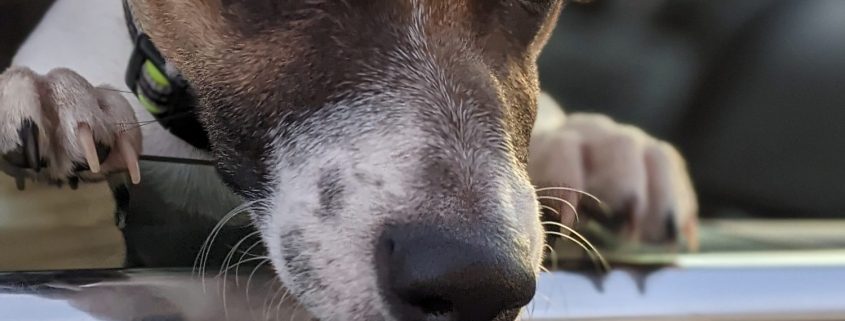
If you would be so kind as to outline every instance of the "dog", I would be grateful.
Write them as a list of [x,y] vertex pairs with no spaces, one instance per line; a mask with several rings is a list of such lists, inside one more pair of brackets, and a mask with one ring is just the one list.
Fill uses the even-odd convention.
[[[621,233],[634,242],[673,243],[680,239],[694,240],[697,212],[695,194],[683,159],[675,148],[637,129],[596,114],[567,114],[540,90],[536,61],[564,5],[563,0],[131,0],[126,3],[133,24],[145,33],[166,62],[165,77],[177,74],[187,82],[194,112],[209,148],[178,138],[160,122],[144,126],[125,126],[154,120],[146,107],[124,92],[124,71],[135,44],[127,35],[124,11],[119,0],[58,1],[19,51],[11,68],[0,74],[0,155],[21,149],[23,130],[37,130],[38,160],[44,167],[39,176],[48,181],[95,181],[112,172],[128,171],[134,183],[141,181],[138,154],[165,151],[170,155],[211,159],[227,187],[248,203],[250,219],[259,232],[279,280],[315,320],[514,320],[532,298],[544,251],[546,224],[575,225],[578,209],[596,206],[591,194],[602,201],[607,214],[625,220]],[[165,171],[143,177],[143,185],[189,186],[195,184],[190,173]],[[191,207],[192,195],[171,195]],[[554,218],[545,224],[542,215]]]

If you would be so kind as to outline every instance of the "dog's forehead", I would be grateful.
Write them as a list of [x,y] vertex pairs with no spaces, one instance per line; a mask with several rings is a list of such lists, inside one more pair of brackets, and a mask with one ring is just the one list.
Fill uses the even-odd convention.
[[304,9],[309,10],[336,11],[345,13],[349,16],[356,12],[363,12],[369,14],[389,13],[396,14],[407,14],[418,11],[422,11],[444,17],[459,15],[466,17],[468,12],[480,12],[495,7],[509,7],[508,3],[533,2],[551,2],[555,0],[452,0],[448,1],[438,0],[297,0],[291,1],[269,0],[186,0],[190,1],[219,1],[222,8],[228,10],[234,9],[245,10],[252,13],[251,18],[260,18],[270,20],[277,18],[281,14],[299,11]]
[[[255,115],[261,116],[247,121],[272,129],[271,123],[279,123],[281,115],[333,104],[338,95],[348,95],[371,78],[393,87],[403,84],[389,79],[432,76],[411,74],[409,69],[433,68],[447,85],[450,102],[471,102],[486,109],[487,114],[505,116],[509,133],[519,138],[518,146],[527,146],[527,137],[532,121],[530,106],[537,92],[535,54],[548,33],[561,6],[562,0],[174,0],[132,0],[133,8],[142,27],[151,37],[164,56],[187,77],[205,105],[201,116],[211,131],[229,121]],[[394,92],[411,95],[420,88],[395,88]],[[426,61],[409,61],[420,55],[427,56]],[[428,95],[429,102],[444,100]]]
[[[273,29],[293,22],[301,24],[322,22],[332,24],[336,27],[355,27],[355,23],[368,22],[379,22],[388,27],[409,22],[416,18],[423,18],[429,27],[441,29],[465,28],[470,29],[474,27],[490,30],[492,25],[499,24],[511,29],[518,35],[521,29],[537,27],[525,23],[526,20],[542,20],[546,13],[553,12],[562,0],[362,0],[181,0],[176,2],[187,2],[189,6],[200,6],[212,9],[191,12],[191,15],[210,14],[206,17],[210,23],[220,22],[249,34],[262,35],[258,31],[265,28]],[[228,19],[218,19],[220,14]]]
[[453,38],[468,42],[484,40],[497,46],[496,51],[526,51],[533,55],[538,52],[553,25],[564,0],[293,0],[131,0],[142,26],[165,52],[179,50],[181,55],[189,55],[195,58],[208,55],[207,48],[229,48],[239,45],[258,47],[269,45],[277,49],[335,46],[337,42],[320,39],[319,35],[331,35],[331,40],[347,41],[351,39],[370,44],[396,40],[389,37],[402,36],[400,32],[390,32],[413,23],[421,25],[435,39]]

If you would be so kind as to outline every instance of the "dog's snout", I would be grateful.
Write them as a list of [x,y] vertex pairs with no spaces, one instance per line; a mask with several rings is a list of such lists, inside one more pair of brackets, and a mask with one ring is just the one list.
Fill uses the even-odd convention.
[[527,263],[513,250],[461,238],[459,233],[449,233],[436,228],[409,226],[388,231],[382,241],[379,252],[381,266],[379,270],[383,291],[401,320],[426,320],[430,318],[440,320],[491,320],[517,314],[520,308],[529,303],[535,292],[535,275]]

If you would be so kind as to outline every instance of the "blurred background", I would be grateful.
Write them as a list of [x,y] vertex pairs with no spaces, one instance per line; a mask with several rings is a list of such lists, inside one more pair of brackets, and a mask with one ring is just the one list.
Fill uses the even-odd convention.
[[43,13],[53,1],[51,0],[0,0],[0,69],[5,69],[10,62],[18,46],[39,21]]
[[[540,60],[542,85],[569,110],[606,113],[622,122],[636,124],[656,136],[676,144],[687,157],[701,199],[703,216],[803,218],[845,216],[845,44],[845,0],[792,1],[782,0],[595,0],[571,2],[561,16],[558,29]],[[51,0],[0,0],[0,69],[5,69],[18,45],[36,23]]]
[[561,101],[568,111],[586,111],[606,113],[621,121],[638,125],[656,136],[675,143],[687,157],[702,202],[703,216],[821,217],[842,217],[845,213],[845,91],[845,1],[833,0],[794,1],[774,0],[597,0],[589,2],[572,2],[564,12],[555,35],[541,59],[541,77],[544,88]]

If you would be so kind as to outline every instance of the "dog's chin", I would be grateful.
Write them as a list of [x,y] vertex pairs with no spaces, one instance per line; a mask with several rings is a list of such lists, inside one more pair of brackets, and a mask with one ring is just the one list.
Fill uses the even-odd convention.
[[[352,321],[382,321],[395,320],[386,313],[382,312],[373,304],[362,304],[362,298],[367,297],[372,298],[376,291],[364,291],[355,296],[340,292],[336,289],[320,289],[315,286],[327,284],[328,280],[315,280],[308,282],[304,282],[290,270],[285,267],[286,263],[277,263],[275,258],[274,265],[277,271],[277,276],[285,286],[285,303],[298,307],[298,314],[289,316],[296,321],[304,320],[339,321],[343,320]],[[349,304],[356,301],[356,304]]]
[[[392,305],[394,300],[385,297],[380,283],[379,260],[372,246],[378,241],[373,232],[379,226],[360,217],[359,228],[346,224],[328,224],[316,221],[303,225],[290,222],[282,229],[279,224],[266,225],[260,229],[269,252],[269,256],[278,276],[288,292],[285,296],[294,304],[300,306],[301,317],[297,316],[294,320],[351,321],[449,321],[455,318],[431,316],[417,319],[397,315]],[[511,321],[517,318],[520,308],[503,312],[492,321]],[[542,252],[532,253],[532,259],[538,264],[530,268],[538,269]],[[531,237],[541,241],[542,237],[538,226],[537,233],[541,236]],[[310,314],[306,317],[304,311]],[[533,230],[528,233],[535,234]]]
[[[365,249],[373,241],[352,240],[348,234],[316,241],[307,235],[332,233],[332,227],[324,227],[323,231],[307,230],[300,226],[281,233],[263,233],[271,236],[265,240],[269,245],[270,256],[277,275],[284,285],[287,291],[285,295],[290,304],[299,306],[300,313],[292,320],[349,321],[449,321],[455,320],[453,316],[431,316],[416,318],[410,318],[397,315],[390,299],[380,290],[377,261],[372,249]],[[503,312],[491,321],[512,321],[517,319],[521,309],[511,309]]]
[[[313,224],[297,225],[291,223],[285,228],[262,228],[262,234],[273,266],[286,291],[285,296],[290,303],[300,306],[300,316],[296,316],[293,320],[352,321],[382,321],[393,320],[385,311],[379,293],[373,265],[371,250],[366,248],[373,242],[367,242],[361,239],[352,240],[351,235],[335,229],[334,225],[326,224],[322,226]],[[305,317],[305,311],[311,315]]]

